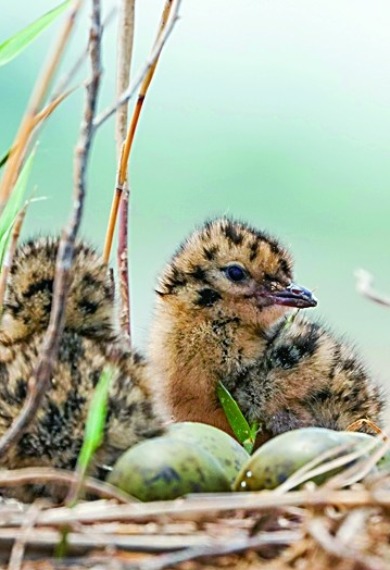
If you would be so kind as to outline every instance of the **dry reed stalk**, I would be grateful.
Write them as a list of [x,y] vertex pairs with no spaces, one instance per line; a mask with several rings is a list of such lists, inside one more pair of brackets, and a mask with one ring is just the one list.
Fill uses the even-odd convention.
[[47,93],[60,62],[73,30],[76,18],[84,0],[74,0],[55,46],[50,52],[49,58],[38,79],[27,107],[27,110],[22,120],[14,142],[11,147],[13,150],[9,157],[5,169],[3,177],[0,183],[0,214],[2,213],[15,184],[33,133],[36,128],[36,122],[35,117],[40,111]]
[[155,61],[159,56],[166,43],[170,36],[179,17],[179,11],[182,0],[173,0],[174,5],[171,11],[170,17],[159,40],[155,45],[152,53],[137,77],[125,92],[115,102],[115,103],[100,113],[94,121],[94,127],[98,128],[115,113],[117,112],[118,108],[131,99],[135,94]]
[[[120,325],[126,339],[131,347],[130,306],[130,295],[128,249],[128,188],[123,189],[124,197],[121,201],[117,257],[120,299]],[[122,7],[119,22],[119,46],[117,66],[117,98],[129,87],[133,47],[135,18],[135,0],[122,0]],[[118,109],[116,116],[116,128],[117,160],[120,165],[127,130],[128,110],[128,101]]]
[[361,269],[355,272],[355,276],[357,280],[356,284],[356,288],[359,293],[369,299],[383,306],[390,307],[390,297],[384,295],[377,292],[373,287],[374,279],[372,275],[365,270]]
[[37,516],[40,510],[39,501],[31,505],[26,513],[25,520],[21,528],[21,532],[15,539],[11,552],[8,566],[8,570],[20,570],[22,566],[26,545],[31,537],[31,534],[35,524]]
[[[75,472],[45,467],[29,467],[27,468],[4,470],[0,471],[0,487],[15,487],[31,484],[44,484],[51,483],[65,485],[69,487],[77,482],[78,476]],[[106,499],[114,499],[120,503],[125,504],[130,502],[137,501],[119,489],[90,477],[86,477],[84,483],[84,487],[86,491]]]
[[133,116],[126,137],[126,142],[123,148],[117,176],[116,186],[113,197],[103,254],[103,259],[108,263],[110,255],[117,215],[122,195],[123,185],[127,177],[127,166],[137,124],[142,107],[142,100],[146,93],[154,73],[159,58],[162,50],[177,21],[181,0],[167,0],[164,9],[160,27],[151,55],[137,79],[118,99],[114,105],[97,117],[94,123],[95,128],[99,127],[114,113],[135,94],[139,86],[141,86]]
[[[33,376],[29,381],[29,391],[20,414],[0,440],[0,456],[5,454],[11,446],[17,443],[35,416],[50,382],[51,375],[57,359],[61,338],[65,323],[65,314],[66,300],[70,284],[75,239],[79,229],[82,217],[86,188],[86,173],[92,139],[94,133],[93,122],[96,111],[101,72],[100,42],[101,38],[100,15],[100,0],[93,0],[92,19],[90,34],[91,77],[86,87],[86,98],[79,140],[75,150],[74,173],[74,188],[73,207],[68,225],[65,229],[60,242],[56,265],[52,305],[48,329],[43,340],[38,363]],[[62,34],[60,44],[62,48],[51,61],[50,73],[46,72],[45,89],[40,86],[40,93],[43,97],[49,84],[48,77],[52,77],[55,68],[53,60],[57,63],[66,43],[64,39],[69,37],[69,32]],[[31,114],[33,109],[35,115],[38,107],[34,106],[26,116],[30,118],[27,124],[31,126]],[[76,2],[72,13],[76,16],[75,6],[79,7],[80,2]],[[20,152],[17,147],[15,154]],[[67,30],[71,26],[68,22]]]
[[[177,521],[181,520],[198,521],[213,520],[234,511],[255,513],[273,511],[277,509],[288,509],[292,507],[319,508],[333,506],[349,508],[368,507],[380,507],[386,509],[390,508],[390,492],[387,488],[372,489],[340,490],[334,491],[322,487],[312,490],[294,491],[281,495],[268,491],[249,493],[230,493],[222,495],[209,494],[172,501],[163,501],[152,503],[135,503],[124,505],[108,505],[103,509],[96,509],[93,503],[77,505],[72,509],[65,508],[49,509],[42,513],[38,519],[38,524],[58,526],[75,523],[91,523],[115,521],[121,521],[146,522],[173,519]],[[15,522],[19,520],[16,515]]]
[[4,306],[3,305],[7,282],[9,274],[12,264],[17,245],[18,240],[20,236],[21,230],[25,217],[28,205],[27,202],[22,209],[18,213],[13,226],[11,235],[10,240],[10,244],[6,253],[4,259],[1,269],[0,278],[0,307]]

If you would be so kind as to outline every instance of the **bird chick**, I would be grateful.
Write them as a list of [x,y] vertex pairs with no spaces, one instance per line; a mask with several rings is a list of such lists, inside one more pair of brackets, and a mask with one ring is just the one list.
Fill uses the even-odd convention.
[[235,399],[249,422],[259,421],[262,431],[259,442],[286,431],[307,426],[320,426],[342,431],[356,420],[366,418],[378,423],[383,405],[382,397],[359,358],[351,348],[333,336],[327,329],[299,314],[293,321],[287,317],[291,308],[313,307],[317,303],[311,292],[292,282],[292,259],[276,239],[245,224],[223,218],[208,222],[185,241],[161,275],[157,290],[156,313],[151,335],[150,357],[157,400],[176,421],[192,420],[211,424],[232,434],[231,429],[216,396],[217,383],[221,380]]
[[[66,303],[65,329],[61,340],[58,359],[52,375],[50,385],[34,420],[20,440],[0,461],[1,466],[9,468],[44,466],[74,469],[82,443],[89,402],[103,369],[113,360],[109,355],[115,352],[115,375],[110,388],[107,418],[103,442],[94,459],[92,474],[102,476],[102,466],[111,465],[122,451],[141,440],[159,434],[162,428],[162,424],[152,405],[147,365],[140,355],[127,349],[115,327],[113,284],[106,266],[95,251],[83,243],[78,243],[75,248],[72,281]],[[0,329],[0,436],[4,433],[21,411],[28,391],[28,385],[37,364],[43,338],[49,322],[52,300],[56,258],[60,239],[42,238],[29,242],[17,249],[10,272]],[[36,487],[30,492],[26,489],[16,495],[23,500],[31,500],[40,490]]]

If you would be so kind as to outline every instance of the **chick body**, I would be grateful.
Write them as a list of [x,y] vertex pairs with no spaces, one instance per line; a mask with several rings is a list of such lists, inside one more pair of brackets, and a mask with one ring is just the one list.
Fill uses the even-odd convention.
[[[112,465],[121,452],[142,439],[161,433],[162,424],[152,405],[147,365],[140,355],[128,349],[115,327],[113,286],[107,268],[93,249],[80,242],[76,247],[70,292],[67,299],[65,328],[60,345],[59,356],[50,381],[50,385],[34,420],[20,440],[0,461],[1,466],[11,468],[34,466],[47,466],[74,469],[83,440],[85,423],[92,394],[104,367],[113,364],[114,375],[110,388],[107,417],[103,442],[94,459],[90,472],[99,477],[105,472],[100,470],[103,465]],[[27,243],[17,250],[11,270],[0,328],[0,434],[4,433],[21,411],[28,391],[28,385],[39,359],[40,350],[50,315],[56,258],[59,239],[42,238]],[[39,488],[29,489],[25,488],[16,496],[28,501],[39,493]],[[115,352],[115,363],[111,358]]]
[[[224,218],[207,223],[181,246],[161,276],[157,291],[156,315],[152,329],[150,352],[155,389],[160,404],[177,421],[189,420],[209,423],[230,433],[231,429],[216,397],[216,386],[221,380],[238,402],[249,422],[258,421],[262,427],[261,441],[288,430],[308,426],[320,426],[338,430],[346,429],[352,422],[365,418],[378,423],[383,406],[383,398],[357,355],[347,344],[334,337],[326,328],[299,315],[291,323],[288,317],[289,306],[313,306],[315,302],[306,289],[291,284],[292,264],[290,256],[277,240],[244,224]],[[240,267],[244,278],[234,281],[240,274],[236,267]]]

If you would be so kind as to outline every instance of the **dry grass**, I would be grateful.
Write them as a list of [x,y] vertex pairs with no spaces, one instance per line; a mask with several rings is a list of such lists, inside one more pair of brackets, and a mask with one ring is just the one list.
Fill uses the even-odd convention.
[[[333,490],[327,487],[305,489],[281,494],[278,490],[253,493],[214,494],[191,496],[173,501],[146,503],[135,502],[118,504],[115,500],[99,500],[80,503],[73,508],[52,506],[48,503],[38,502],[33,505],[24,505],[8,500],[0,504],[0,558],[1,568],[43,569],[66,568],[108,568],[126,570],[159,570],[165,568],[195,569],[200,568],[226,568],[278,570],[296,569],[303,570],[385,570],[390,564],[390,474],[373,477],[346,490]],[[55,559],[54,552],[65,528],[67,532],[67,552],[63,559]]]

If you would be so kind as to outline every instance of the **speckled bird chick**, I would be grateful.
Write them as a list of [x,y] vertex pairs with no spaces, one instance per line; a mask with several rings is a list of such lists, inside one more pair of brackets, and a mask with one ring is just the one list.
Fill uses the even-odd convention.
[[[161,431],[161,423],[154,411],[150,397],[148,371],[142,357],[126,348],[114,326],[114,299],[113,284],[106,266],[95,251],[83,243],[76,245],[72,277],[72,283],[67,300],[65,329],[60,345],[59,358],[52,377],[50,386],[35,420],[21,439],[0,462],[1,467],[16,468],[31,466],[50,466],[73,469],[82,443],[84,427],[90,399],[102,371],[108,362],[108,352],[114,349],[117,353],[116,372],[111,388],[104,442],[97,454],[93,471],[95,475],[101,474],[99,466],[111,465],[122,451],[142,439],[156,435]],[[12,265],[0,328],[0,435],[4,433],[19,413],[26,397],[29,381],[37,363],[42,340],[48,325],[51,307],[55,264],[59,239],[39,238],[20,247],[17,251]]]
[[181,246],[162,274],[157,289],[156,315],[151,336],[150,355],[157,398],[176,421],[190,420],[208,423],[232,433],[216,395],[216,386],[221,379],[237,401],[249,422],[259,421],[263,430],[263,440],[289,430],[306,426],[319,426],[340,430],[346,429],[352,422],[365,418],[379,423],[383,402],[378,389],[373,383],[361,361],[351,348],[330,334],[327,329],[299,314],[292,322],[287,318],[289,309],[316,306],[316,301],[310,291],[292,282],[293,267],[289,253],[272,237],[247,225],[224,218],[207,223]]

